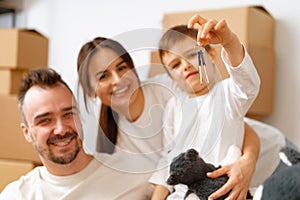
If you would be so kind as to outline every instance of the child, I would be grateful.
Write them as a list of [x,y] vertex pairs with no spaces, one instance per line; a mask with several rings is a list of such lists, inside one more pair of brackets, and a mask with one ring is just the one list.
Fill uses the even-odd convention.
[[[175,156],[189,148],[195,148],[204,160],[215,165],[223,165],[228,164],[236,160],[240,154],[243,142],[244,130],[244,117],[250,107],[258,94],[260,83],[259,77],[250,57],[242,44],[236,34],[230,30],[225,20],[218,21],[214,20],[207,20],[197,15],[190,19],[189,27],[192,28],[197,22],[200,26],[199,32],[195,29],[189,29],[185,26],[177,26],[167,31],[160,40],[159,51],[161,59],[168,73],[172,79],[186,94],[179,98],[171,98],[166,108],[166,123],[165,132],[173,134],[175,138],[174,146],[169,151],[167,158],[168,164]],[[231,77],[222,81],[221,80],[216,68],[205,51],[201,50],[204,57],[204,61],[198,53],[198,49],[194,48],[197,43],[201,46],[206,46],[210,44],[219,44],[223,47],[221,55],[224,62]],[[150,181],[157,184],[157,191],[162,189],[164,185],[165,189],[173,190],[164,182],[167,175],[166,168],[165,168],[153,175]],[[178,198],[178,194],[182,199],[185,192],[182,186],[175,186],[175,192],[168,198]],[[205,64],[200,69],[199,64]]]

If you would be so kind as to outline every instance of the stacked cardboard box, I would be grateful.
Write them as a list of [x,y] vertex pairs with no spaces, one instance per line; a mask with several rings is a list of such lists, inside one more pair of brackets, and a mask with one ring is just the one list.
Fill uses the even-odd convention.
[[0,125],[1,129],[0,136],[0,172],[1,170],[0,191],[1,191],[5,185],[31,169],[36,165],[41,163],[39,158],[32,145],[25,140],[20,127],[21,119],[21,115],[18,108],[17,101],[17,95],[21,82],[22,76],[28,72],[31,68],[42,67],[47,67],[48,59],[48,40],[46,37],[34,30],[22,29],[0,29],[0,111]]
[[[166,13],[163,17],[162,26],[165,30],[176,25],[187,24],[189,18],[196,14],[198,14],[207,19],[226,19],[226,20],[231,28],[239,37],[247,49],[254,63],[261,78],[261,86],[259,95],[247,114],[258,119],[262,116],[270,114],[273,109],[274,73],[275,69],[274,37],[274,26],[275,22],[273,17],[261,6],[251,6],[249,7],[241,7],[212,10],[202,10],[190,12],[174,13]],[[160,61],[157,52],[153,51],[151,57],[153,65],[151,67],[149,77],[164,72],[163,66],[159,65]],[[217,64],[218,65],[223,78],[225,78],[229,76],[220,58],[219,57]],[[221,48],[217,46],[218,53]]]
[[22,29],[0,29],[0,81],[1,85],[0,94],[5,95],[16,94],[18,90],[20,83],[20,79],[24,73],[27,73],[30,68],[41,67],[47,67],[48,59],[48,39],[44,36],[34,30]]

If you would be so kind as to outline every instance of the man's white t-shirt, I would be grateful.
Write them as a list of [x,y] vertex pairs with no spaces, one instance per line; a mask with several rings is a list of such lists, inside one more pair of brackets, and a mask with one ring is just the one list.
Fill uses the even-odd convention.
[[137,199],[146,200],[151,198],[153,186],[147,182],[144,177],[137,174],[130,174],[114,170],[108,166],[105,165],[94,159],[89,164],[85,169],[75,174],[67,176],[55,176],[49,173],[44,166],[37,167],[33,170],[18,180],[9,184],[2,192],[0,196],[0,200],[17,200],[27,199],[34,200],[54,200],[52,199],[61,200],[97,199],[104,200],[128,200]]

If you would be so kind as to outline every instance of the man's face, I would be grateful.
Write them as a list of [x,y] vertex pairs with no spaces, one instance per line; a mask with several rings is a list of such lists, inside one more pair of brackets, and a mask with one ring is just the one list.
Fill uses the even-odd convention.
[[49,161],[60,164],[67,164],[73,161],[76,157],[78,153],[82,148],[82,142],[78,133],[80,131],[81,135],[81,126],[77,106],[71,93],[64,84],[57,84],[56,86],[49,88],[50,87],[43,88],[35,86],[29,89],[25,96],[24,100],[23,109],[24,115],[27,125],[21,123],[21,127],[25,136],[26,140],[32,143],[34,147],[38,152],[42,160],[46,162]]

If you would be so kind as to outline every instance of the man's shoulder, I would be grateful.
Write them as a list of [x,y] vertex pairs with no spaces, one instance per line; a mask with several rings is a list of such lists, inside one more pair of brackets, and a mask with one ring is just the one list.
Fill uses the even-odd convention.
[[1,193],[0,196],[0,200],[9,199],[16,199],[13,197],[18,197],[23,195],[27,193],[28,192],[27,190],[31,188],[34,188],[34,184],[36,181],[39,176],[40,178],[40,169],[43,167],[41,166],[33,169],[26,174],[20,177],[19,179],[12,182],[7,185]]

